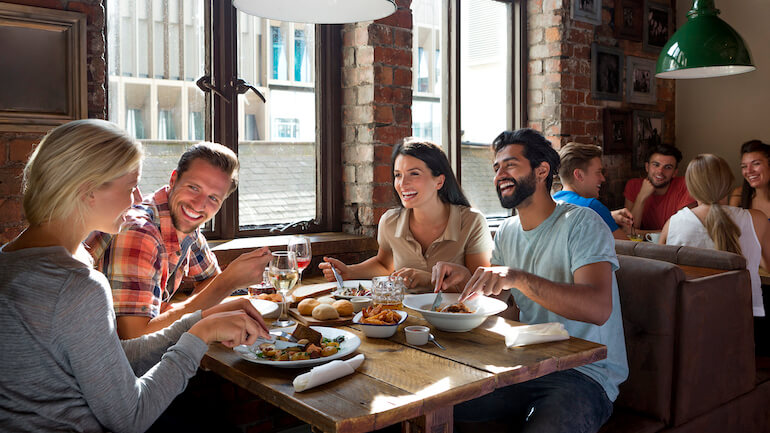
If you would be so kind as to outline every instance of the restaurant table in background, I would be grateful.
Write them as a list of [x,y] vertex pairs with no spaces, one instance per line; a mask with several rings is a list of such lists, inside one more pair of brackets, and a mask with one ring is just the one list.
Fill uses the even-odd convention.
[[[205,368],[246,389],[263,399],[324,432],[366,432],[401,422],[407,422],[403,431],[418,432],[440,431],[451,432],[454,405],[485,395],[497,388],[526,381],[557,371],[581,366],[606,358],[606,346],[575,338],[562,341],[507,349],[503,332],[519,323],[492,316],[480,327],[466,333],[452,333],[431,329],[436,338],[447,349],[443,351],[433,345],[411,346],[406,343],[402,327],[410,325],[430,325],[416,313],[409,310],[410,316],[393,338],[387,339],[368,338],[353,325],[340,327],[359,336],[362,342],[357,352],[365,355],[366,359],[360,368],[353,374],[301,393],[295,393],[292,383],[293,379],[308,369],[284,369],[252,363],[242,359],[236,352],[219,344],[211,345],[201,364]],[[318,282],[308,278],[307,284]]]

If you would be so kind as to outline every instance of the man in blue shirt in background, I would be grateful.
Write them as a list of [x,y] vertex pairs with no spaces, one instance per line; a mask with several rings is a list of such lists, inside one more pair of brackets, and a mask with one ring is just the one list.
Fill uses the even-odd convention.
[[608,208],[598,200],[600,187],[605,180],[601,158],[602,150],[598,145],[573,143],[566,144],[559,152],[560,160],[559,176],[564,189],[552,195],[555,201],[562,201],[584,207],[589,207],[599,214],[610,229],[615,239],[629,240],[627,235],[633,222],[633,216],[629,210],[625,208],[610,212]]

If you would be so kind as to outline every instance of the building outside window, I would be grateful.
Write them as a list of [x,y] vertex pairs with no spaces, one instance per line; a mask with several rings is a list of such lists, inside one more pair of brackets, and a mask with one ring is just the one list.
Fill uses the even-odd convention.
[[[318,168],[317,149],[321,144],[316,126],[316,45],[317,26],[277,21],[247,15],[234,10],[229,3],[210,0],[107,0],[109,95],[109,120],[118,124],[144,144],[146,155],[140,187],[145,196],[166,184],[182,152],[192,143],[203,140],[214,141],[214,136],[237,137],[237,142],[223,144],[237,148],[241,164],[240,185],[230,221],[217,221],[208,228],[221,233],[216,226],[231,227],[225,237],[258,234],[275,226],[303,220],[309,230],[329,230],[331,222],[320,214],[321,202],[316,185]],[[207,64],[218,50],[227,50],[220,38],[211,36],[231,31],[236,47],[233,60],[236,76],[266,96],[266,103],[250,90],[232,97],[234,121],[228,123],[212,103],[221,96],[204,93],[195,82],[203,76],[221,92],[230,79],[217,79],[215,64]],[[231,17],[232,24],[221,30],[213,17],[216,13]]]
[[[513,25],[513,9],[519,1],[475,0],[413,0],[412,6],[414,21],[413,48],[413,135],[440,144],[447,152],[458,172],[458,178],[472,205],[480,210],[489,218],[506,217],[511,212],[501,207],[492,180],[494,175],[492,170],[493,156],[489,149],[492,140],[503,130],[514,129],[515,119],[522,108],[508,102],[513,92],[513,62],[508,54],[516,52],[513,48],[514,41],[509,30]],[[459,39],[450,40],[443,39],[458,32],[446,32],[447,26],[456,19],[447,12],[450,1],[453,10],[459,12]],[[442,61],[454,72],[455,81],[449,82],[449,77],[442,76]],[[441,56],[450,47],[449,56]],[[459,86],[459,96],[453,93]]]

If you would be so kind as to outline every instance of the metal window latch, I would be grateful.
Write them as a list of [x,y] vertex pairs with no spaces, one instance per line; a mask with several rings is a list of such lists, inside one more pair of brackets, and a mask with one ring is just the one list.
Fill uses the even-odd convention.
[[256,88],[242,79],[239,78],[231,81],[231,86],[235,89],[238,94],[245,94],[248,90],[252,90],[263,102],[266,102],[265,96]]
[[209,92],[213,92],[224,100],[225,102],[230,103],[231,101],[229,97],[228,97],[219,90],[211,82],[211,78],[208,76],[202,76],[195,82],[198,88],[205,93]]

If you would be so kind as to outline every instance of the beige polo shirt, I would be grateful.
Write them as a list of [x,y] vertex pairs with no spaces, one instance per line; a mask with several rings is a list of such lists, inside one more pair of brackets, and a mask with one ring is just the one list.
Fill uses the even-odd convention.
[[465,255],[492,251],[493,243],[489,228],[482,213],[475,209],[458,205],[450,205],[450,211],[448,223],[444,233],[431,244],[423,255],[420,243],[413,237],[409,227],[409,220],[411,209],[403,208],[390,209],[381,217],[378,230],[378,241],[380,248],[392,252],[394,267],[394,271],[406,267],[430,272],[435,264],[440,261],[445,261],[465,265]]

